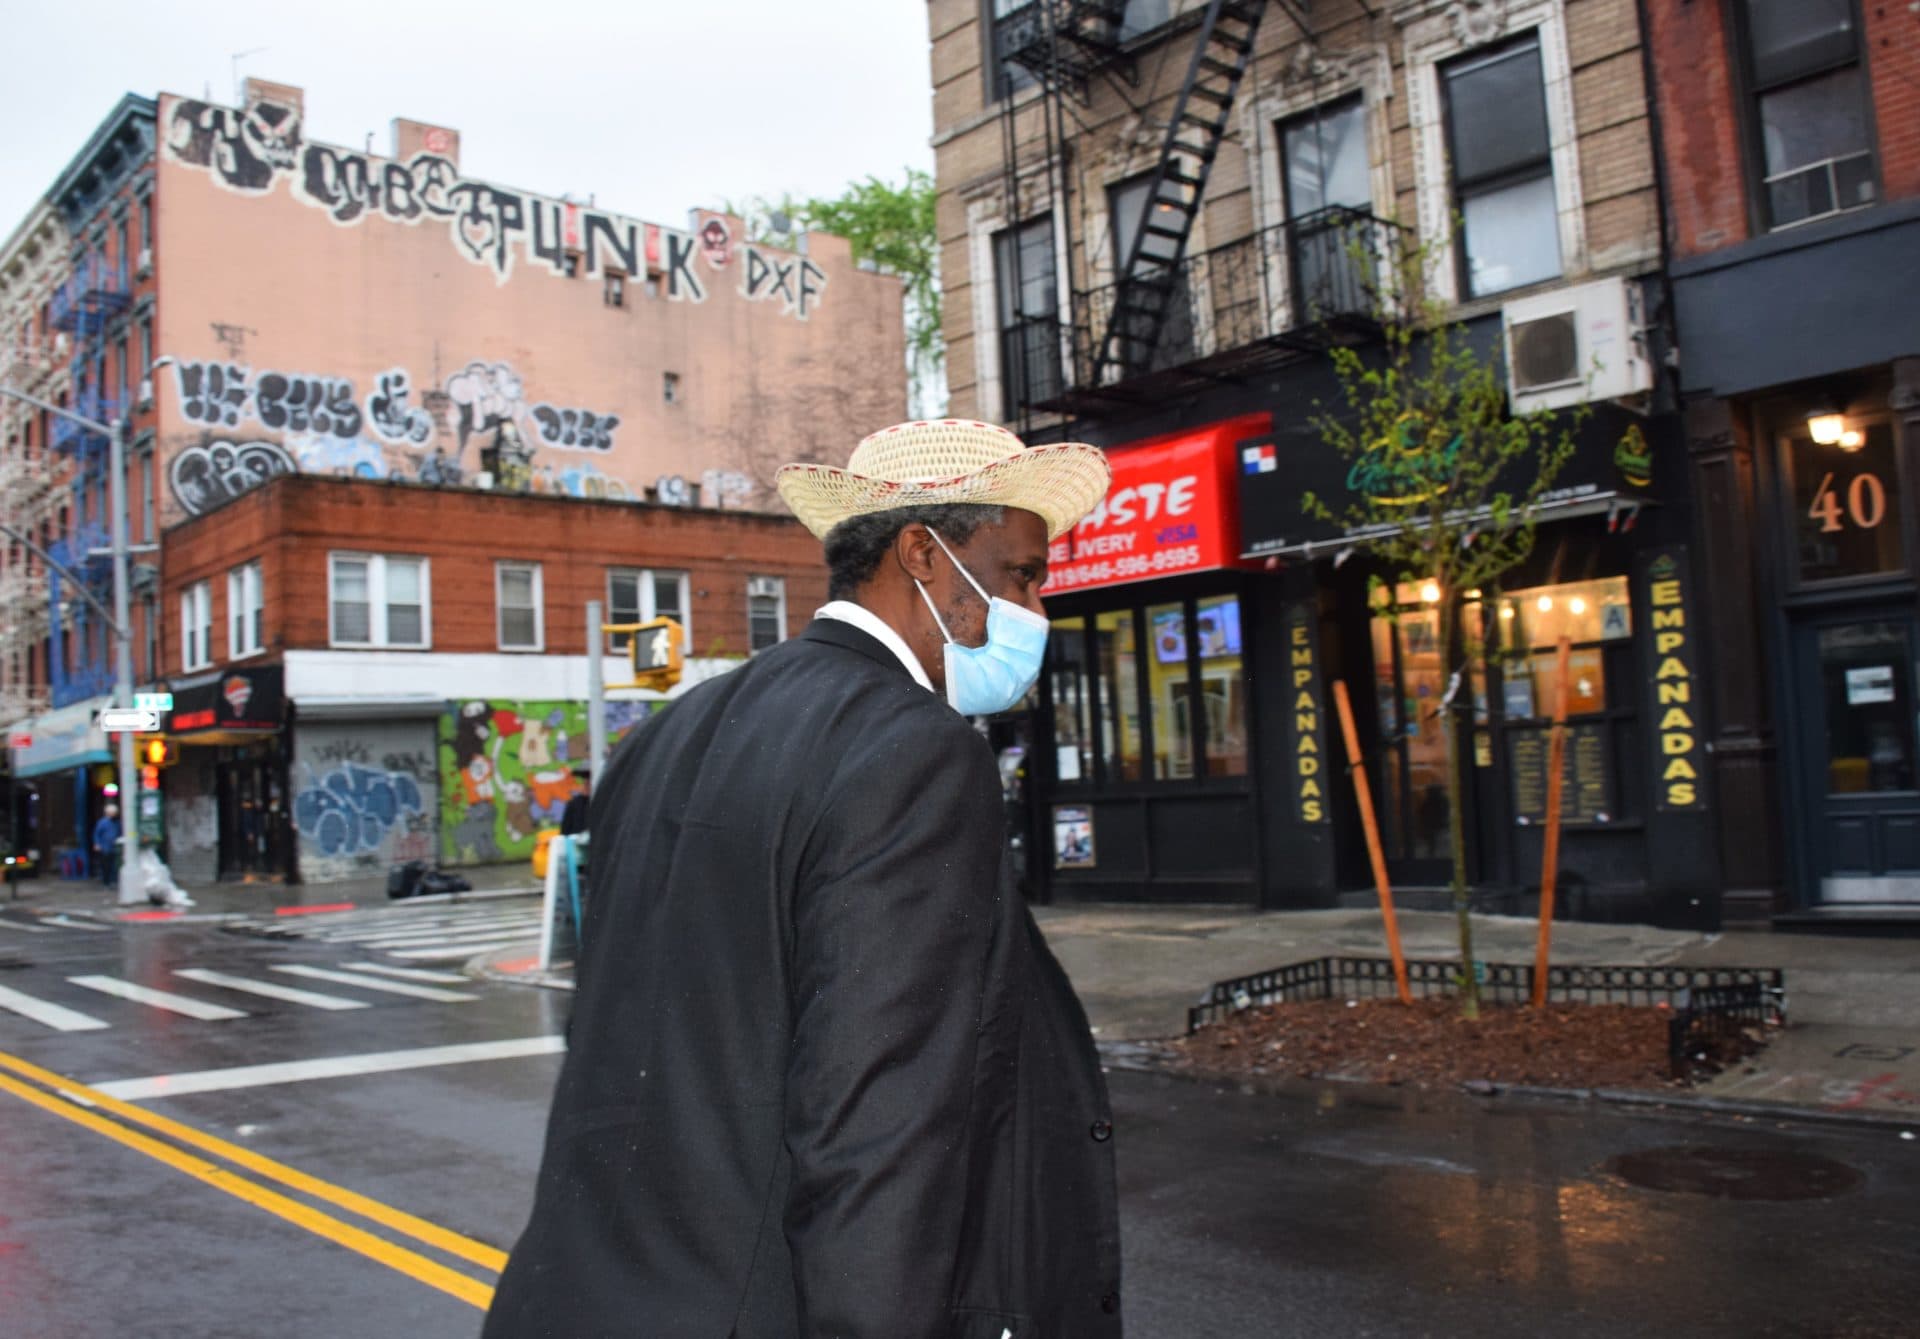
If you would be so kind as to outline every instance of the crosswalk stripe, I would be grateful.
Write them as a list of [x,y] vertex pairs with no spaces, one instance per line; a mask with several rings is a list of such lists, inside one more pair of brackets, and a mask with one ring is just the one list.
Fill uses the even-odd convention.
[[464,944],[402,949],[382,950],[392,957],[408,961],[441,961],[464,960],[491,949],[526,943],[529,937],[525,935],[516,935],[508,937]]
[[0,985],[0,1007],[60,1031],[83,1031],[109,1028],[108,1023],[59,1005],[53,1004]]
[[325,1010],[346,1010],[370,1007],[366,1002],[227,974],[205,969],[177,969],[174,975],[193,981],[237,991],[285,1001]]
[[340,965],[348,969],[381,974],[406,980],[450,984],[464,984],[470,979],[461,974],[430,970],[396,967],[369,962],[347,962]]
[[538,929],[537,925],[515,925],[483,930],[451,932],[424,936],[409,936],[373,941],[359,941],[351,946],[356,951],[371,951],[386,952],[396,949],[453,945],[506,938],[537,938]]
[[104,975],[66,977],[70,983],[204,1021],[217,1021],[246,1017],[246,1012],[139,985]]
[[28,925],[2,917],[0,917],[0,929],[14,930],[25,933],[50,933],[49,927]]
[[356,943],[373,943],[391,939],[421,939],[507,927],[539,924],[537,914],[457,922],[444,925],[422,926],[413,925],[388,927],[376,930],[360,929],[344,933],[315,936],[327,942]]
[[97,932],[113,933],[113,927],[88,921],[75,920],[63,915],[53,915],[45,918],[46,924],[63,928]]
[[296,975],[390,993],[443,1002],[461,1002],[477,1000],[479,996],[468,993],[450,991],[393,980],[384,980],[353,973],[303,965],[274,965],[273,970]]

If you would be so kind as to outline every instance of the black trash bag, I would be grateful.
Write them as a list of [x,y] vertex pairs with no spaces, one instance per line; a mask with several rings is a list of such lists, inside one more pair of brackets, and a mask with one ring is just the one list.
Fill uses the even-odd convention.
[[390,899],[404,899],[421,893],[420,882],[430,872],[426,861],[414,860],[391,866],[387,878],[387,894]]
[[421,876],[415,891],[418,895],[463,892],[472,890],[472,883],[462,876],[436,869],[427,872]]

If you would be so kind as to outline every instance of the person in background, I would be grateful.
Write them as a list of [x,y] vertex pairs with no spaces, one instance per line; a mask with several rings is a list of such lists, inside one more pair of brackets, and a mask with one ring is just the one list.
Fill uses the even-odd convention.
[[107,804],[103,815],[93,829],[91,841],[101,882],[105,887],[116,886],[122,833],[116,804]]
[[560,830],[561,836],[573,836],[587,832],[591,790],[590,770],[584,767],[575,767],[574,772],[577,788],[567,801],[562,811]]

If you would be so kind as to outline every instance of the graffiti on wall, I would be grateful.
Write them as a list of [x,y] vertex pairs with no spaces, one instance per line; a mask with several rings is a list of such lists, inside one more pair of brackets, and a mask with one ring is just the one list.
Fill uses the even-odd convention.
[[[484,470],[493,488],[633,501],[638,492],[585,461],[541,463],[535,453],[543,448],[598,456],[612,451],[620,419],[616,414],[527,402],[522,375],[508,362],[471,361],[415,404],[415,382],[405,368],[395,366],[380,374],[363,400],[350,379],[324,375],[258,372],[242,363],[217,361],[182,361],[175,365],[183,417],[211,435],[176,452],[167,475],[179,506],[189,516],[198,516],[284,473],[296,471],[368,479],[408,479],[434,485],[461,485]],[[244,426],[276,431],[281,440],[238,443],[219,435]]]
[[213,440],[184,448],[175,454],[168,469],[169,484],[183,511],[195,517],[224,504],[282,474],[293,472],[297,467],[293,458],[279,444],[263,441],[239,443],[222,440]]
[[[710,218],[700,235],[643,223],[603,211],[465,178],[447,157],[424,151],[403,162],[305,140],[298,110],[264,100],[242,110],[184,98],[173,103],[163,134],[164,152],[174,161],[208,172],[221,187],[259,197],[287,179],[292,199],[325,213],[337,226],[354,227],[373,217],[400,226],[439,225],[463,259],[489,268],[498,284],[509,281],[518,262],[564,277],[572,271],[658,274],[662,295],[673,301],[705,302],[708,292],[694,265],[699,256],[714,270],[731,263],[735,250],[724,221]],[[750,246],[738,248],[754,277],[744,290],[757,299],[779,297],[781,312],[804,320],[827,282],[825,274],[809,260]]]
[[[567,800],[581,787],[572,770],[587,763],[589,748],[587,705],[581,702],[527,702],[468,699],[441,718],[439,738],[441,797],[441,860],[447,864],[477,864],[530,858],[540,829],[557,826]],[[616,742],[652,709],[646,702],[619,701],[606,703],[609,744]]]
[[300,731],[292,819],[303,877],[314,883],[359,876],[401,861],[433,859],[438,776],[430,750],[431,728],[423,722],[341,728],[307,727]]

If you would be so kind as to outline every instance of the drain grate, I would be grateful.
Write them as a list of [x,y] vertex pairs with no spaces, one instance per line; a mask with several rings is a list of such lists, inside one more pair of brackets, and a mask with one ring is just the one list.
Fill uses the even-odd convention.
[[1606,1171],[1634,1185],[1649,1189],[1740,1201],[1794,1201],[1832,1198],[1854,1189],[1865,1178],[1859,1170],[1821,1155],[1780,1149],[1683,1146],[1642,1150],[1618,1155],[1603,1165]]

